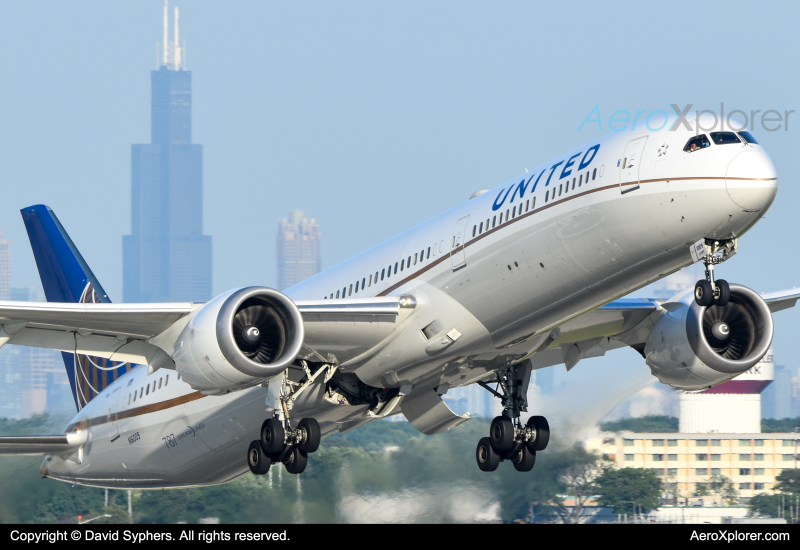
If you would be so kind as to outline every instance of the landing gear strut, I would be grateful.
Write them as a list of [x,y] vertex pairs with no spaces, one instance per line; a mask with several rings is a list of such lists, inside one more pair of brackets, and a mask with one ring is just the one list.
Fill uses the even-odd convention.
[[693,256],[703,260],[705,267],[705,280],[698,281],[695,286],[694,297],[697,304],[703,307],[714,305],[721,307],[727,305],[730,299],[730,286],[724,279],[714,280],[714,266],[723,262],[736,253],[738,245],[738,239],[718,241],[711,239],[704,239],[702,243],[698,242],[692,248]]
[[[489,437],[484,437],[479,441],[476,451],[476,460],[480,469],[484,471],[495,471],[501,461],[510,460],[517,471],[529,471],[534,467],[537,451],[545,450],[549,441],[549,424],[543,416],[531,416],[525,425],[520,420],[521,412],[527,412],[527,392],[532,366],[529,360],[519,364],[512,365],[497,373],[496,379],[488,382],[483,381],[477,382],[500,400],[504,408],[501,416],[494,418],[491,424]],[[495,383],[497,387],[491,388],[490,383]]]
[[[268,472],[271,464],[282,462],[289,474],[300,474],[305,470],[308,460],[308,455],[318,450],[321,440],[321,430],[318,421],[313,418],[303,418],[293,427],[289,412],[297,395],[307,388],[306,384],[291,383],[285,375],[281,388],[281,394],[279,400],[279,410],[275,411],[274,416],[265,420],[261,427],[260,438],[249,445],[247,459],[251,472],[257,475],[262,475]],[[333,374],[319,371],[312,375],[307,365],[303,364],[309,379],[307,383],[312,383],[321,374]]]

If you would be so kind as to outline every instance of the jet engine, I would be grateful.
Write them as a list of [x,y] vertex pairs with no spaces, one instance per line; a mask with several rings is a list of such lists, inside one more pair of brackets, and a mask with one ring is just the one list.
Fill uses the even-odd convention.
[[174,345],[176,351],[172,354],[176,370],[193,388],[212,394],[238,390],[256,385],[281,373],[291,365],[300,351],[304,337],[303,322],[300,312],[291,299],[276,290],[264,287],[248,287],[226,293],[217,297],[200,308],[183,329]]
[[756,292],[744,286],[730,284],[731,296],[729,303],[724,306],[701,307],[693,300],[689,303],[673,303],[664,305],[668,311],[657,321],[646,342],[644,350],[646,361],[652,372],[661,382],[683,390],[701,390],[726,381],[750,369],[766,354],[773,338],[773,321],[768,306]]

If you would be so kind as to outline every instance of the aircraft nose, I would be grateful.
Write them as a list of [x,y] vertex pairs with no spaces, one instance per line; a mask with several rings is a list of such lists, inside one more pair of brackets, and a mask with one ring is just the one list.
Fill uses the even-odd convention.
[[770,158],[763,151],[753,150],[739,152],[729,164],[726,173],[726,187],[731,200],[740,207],[746,210],[761,210],[769,206],[774,198],[777,191],[777,176],[775,168]]

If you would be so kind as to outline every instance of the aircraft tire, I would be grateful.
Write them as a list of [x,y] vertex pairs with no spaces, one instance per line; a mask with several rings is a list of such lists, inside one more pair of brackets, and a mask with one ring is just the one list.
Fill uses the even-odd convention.
[[522,472],[528,472],[534,468],[536,457],[536,451],[531,449],[526,445],[522,445],[519,450],[513,458],[513,462],[515,470]]
[[714,297],[714,305],[717,306],[722,307],[728,304],[730,300],[731,293],[729,283],[725,280],[722,279],[715,281],[715,283],[719,291],[719,295]]
[[305,470],[308,461],[307,454],[302,451],[299,447],[295,446],[289,452],[284,460],[284,464],[288,473],[293,474],[300,474]]
[[260,442],[264,453],[268,455],[272,455],[282,452],[285,441],[285,432],[282,423],[275,417],[266,419],[262,425]]
[[303,434],[303,440],[299,445],[300,449],[307,454],[315,452],[319,448],[321,440],[321,431],[320,426],[317,420],[313,418],[304,418],[299,421],[298,428]]
[[483,471],[492,471],[496,470],[500,462],[500,456],[494,449],[489,438],[484,436],[479,442],[476,451],[476,460],[480,469]]
[[489,438],[492,446],[497,453],[502,454],[512,449],[514,438],[514,426],[510,418],[499,416],[493,419],[490,428],[490,434]]
[[248,465],[251,471],[255,475],[264,475],[269,471],[271,464],[271,460],[264,452],[260,441],[255,440],[249,445],[247,456]]
[[706,280],[700,280],[695,284],[694,297],[697,304],[702,307],[707,307],[713,304],[714,300],[714,294],[710,282]]
[[536,435],[534,441],[530,441],[527,445],[530,451],[541,451],[545,449],[549,442],[550,433],[549,424],[545,417],[541,416],[533,416],[528,419],[527,424],[528,427],[535,431]]

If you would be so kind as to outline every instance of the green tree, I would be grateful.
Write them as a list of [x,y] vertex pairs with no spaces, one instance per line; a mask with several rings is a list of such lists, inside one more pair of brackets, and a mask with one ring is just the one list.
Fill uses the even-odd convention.
[[794,432],[797,427],[800,427],[800,417],[793,418],[773,419],[761,419],[761,431],[764,433],[789,433]]
[[587,500],[594,495],[594,481],[602,471],[601,459],[598,454],[586,451],[580,444],[562,452],[558,460],[553,463],[550,469],[555,470],[557,484],[551,487],[547,497],[554,510],[564,523],[575,524],[580,523],[586,514],[585,505]]
[[660,498],[663,491],[663,484],[661,480],[652,470],[635,468],[623,468],[618,470],[608,468],[595,481],[596,494],[601,495],[597,503],[607,506],[612,506],[616,514],[627,513],[635,513],[634,505],[646,512],[659,508]]
[[713,475],[708,485],[711,493],[720,495],[728,505],[734,504],[738,500],[739,494],[732,481],[728,477],[721,475]]
[[618,419],[618,420],[600,423],[600,430],[605,431],[615,432],[624,431],[629,431],[637,433],[674,433],[678,432],[678,419],[675,417],[671,417],[663,415],[647,415],[642,417]]
[[776,478],[776,484],[773,490],[783,493],[796,495],[800,495],[800,469],[784,469]]

